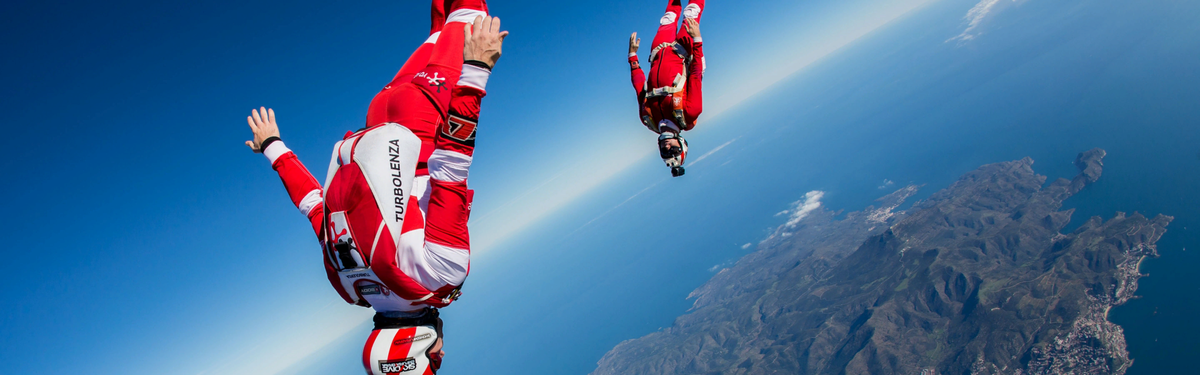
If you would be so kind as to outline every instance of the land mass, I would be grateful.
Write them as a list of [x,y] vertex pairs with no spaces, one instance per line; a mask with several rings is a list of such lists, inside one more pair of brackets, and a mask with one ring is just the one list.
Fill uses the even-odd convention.
[[1156,244],[1173,217],[1159,215],[1153,218],[1121,213],[1106,221],[1094,216],[1070,233],[1062,233],[1074,210],[1061,210],[1063,201],[1100,178],[1105,150],[1095,149],[1080,153],[1075,162],[1081,173],[1071,180],[1059,179],[1046,186],[1046,177],[1034,173],[1031,158],[982,166],[907,210],[897,209],[920,188],[910,185],[880,199],[880,206],[844,215],[818,207],[781,226],[749,254],[693,292],[694,307],[669,328],[619,344],[600,360],[594,374],[777,374],[1122,374],[1132,365],[1121,328],[1107,320],[1108,310],[1133,298],[1140,276],[1138,266],[1145,257],[1157,257]]

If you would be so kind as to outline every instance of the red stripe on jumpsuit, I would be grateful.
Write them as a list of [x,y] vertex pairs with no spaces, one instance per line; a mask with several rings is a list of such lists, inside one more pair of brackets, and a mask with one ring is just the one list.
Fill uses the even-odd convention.
[[368,374],[372,374],[373,373],[372,369],[373,367],[370,356],[374,344],[380,333],[380,330],[373,330],[371,333],[364,346],[362,359],[364,368],[367,370]]

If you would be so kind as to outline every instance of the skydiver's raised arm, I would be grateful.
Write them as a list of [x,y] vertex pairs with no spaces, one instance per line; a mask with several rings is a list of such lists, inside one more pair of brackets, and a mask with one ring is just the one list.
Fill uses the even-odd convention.
[[[253,152],[265,154],[273,168],[279,175],[292,202],[309,221],[319,241],[323,243],[325,240],[322,228],[324,223],[323,190],[319,183],[291,150],[281,140],[273,109],[261,108],[253,111],[247,119],[253,134],[253,140],[244,142]],[[353,303],[349,295],[338,286],[340,282],[335,268],[328,258],[324,257],[327,276],[346,303]]]
[[640,44],[640,38],[637,37],[637,33],[635,32],[630,35],[628,60],[631,70],[631,81],[634,87],[636,93],[639,99],[639,106],[641,102],[642,93],[646,79],[646,76],[644,72],[640,67],[637,54]]
[[257,153],[263,153],[271,163],[273,168],[278,172],[292,201],[310,221],[316,235],[320,238],[323,220],[322,197],[322,187],[291,150],[287,148],[281,140],[273,109],[262,108],[253,110],[247,120],[254,136],[253,140],[249,140],[244,143],[253,151]]
[[689,48],[693,61],[688,65],[688,76],[684,107],[686,124],[684,124],[684,130],[690,130],[695,126],[697,118],[701,114],[703,105],[702,85],[705,63],[702,40],[699,27],[699,22],[694,18],[689,18],[684,21],[684,26],[691,41]]

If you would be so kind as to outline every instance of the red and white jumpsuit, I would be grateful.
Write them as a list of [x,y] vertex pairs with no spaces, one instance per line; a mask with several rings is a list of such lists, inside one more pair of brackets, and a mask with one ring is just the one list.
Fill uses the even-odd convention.
[[380,326],[381,318],[404,318],[425,309],[445,307],[454,301],[470,269],[470,243],[467,225],[474,193],[466,186],[469,168],[472,161],[477,121],[490,69],[485,65],[462,62],[464,27],[478,16],[487,16],[484,0],[434,1],[431,37],[417,50],[389,85],[373,99],[366,128],[348,134],[335,146],[323,188],[281,140],[271,143],[263,150],[285,185],[291,200],[309,220],[323,248],[324,265],[331,285],[346,302],[376,309],[376,326],[364,347],[363,364],[369,375],[412,370],[431,375],[441,361],[424,355],[439,335],[434,328],[423,324],[406,327]]
[[416,176],[416,166],[422,142],[412,131],[396,123],[385,123],[349,134],[336,145],[324,189],[282,141],[273,142],[263,151],[281,178],[293,202],[309,220],[323,248],[324,264],[330,283],[346,302],[374,308],[377,312],[377,326],[364,347],[363,364],[369,374],[383,374],[408,365],[432,375],[439,363],[424,354],[437,338],[432,327],[378,327],[379,317],[447,306],[453,302],[470,269],[470,242],[467,224],[474,192],[467,187],[468,171],[472,161],[476,127],[489,69],[467,64],[452,92],[447,123],[436,134],[424,182]]
[[[469,237],[467,226],[473,192],[467,188],[467,177],[473,154],[475,129],[489,71],[468,65],[453,91],[449,120],[436,137],[428,164],[428,184],[421,184],[414,174],[420,140],[410,130],[392,122],[347,134],[335,147],[324,189],[282,140],[273,142],[263,151],[282,180],[292,201],[308,219],[324,250],[324,261],[329,281],[347,303],[374,307],[378,311],[417,311],[429,306],[442,307],[452,303],[451,292],[461,284],[469,270]],[[428,197],[427,210],[420,209],[422,196]]]
[[[335,146],[324,189],[282,141],[270,144],[264,152],[283,181],[293,202],[310,221],[325,250],[325,266],[330,282],[346,302],[373,307],[378,311],[412,311],[448,305],[469,270],[469,238],[466,226],[472,193],[466,186],[466,176],[472,158],[479,108],[490,70],[462,63],[463,28],[478,15],[486,15],[483,1],[448,0],[451,11],[439,41],[420,47],[432,50],[433,56],[412,80],[390,90],[395,95],[385,103],[392,120],[351,133]],[[434,85],[419,77],[435,74],[440,78]],[[370,268],[362,273],[353,270]],[[414,100],[395,102],[402,98]]]
[[628,59],[631,69],[632,83],[637,94],[640,118],[647,127],[658,134],[668,130],[677,133],[692,129],[703,108],[702,91],[702,81],[705,64],[701,38],[693,38],[684,30],[678,30],[679,15],[699,21],[703,11],[704,0],[690,0],[687,8],[682,8],[680,0],[670,0],[651,47],[649,79],[639,65],[637,53],[630,53]]

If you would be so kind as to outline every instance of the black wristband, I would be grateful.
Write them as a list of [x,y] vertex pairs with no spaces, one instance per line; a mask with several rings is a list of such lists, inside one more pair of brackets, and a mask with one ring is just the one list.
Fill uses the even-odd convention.
[[268,146],[274,142],[282,140],[278,137],[276,136],[272,136],[267,138],[262,142],[258,151],[260,153],[265,152],[265,150]]
[[482,61],[474,60],[466,60],[465,62],[464,60],[464,65],[468,65],[475,66],[481,68],[482,68],[490,72],[492,70],[492,66],[491,66],[486,63]]

